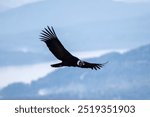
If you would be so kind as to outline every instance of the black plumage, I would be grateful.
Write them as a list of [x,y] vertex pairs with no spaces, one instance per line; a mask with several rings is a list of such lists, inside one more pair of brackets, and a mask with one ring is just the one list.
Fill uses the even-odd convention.
[[40,37],[41,40],[45,42],[50,51],[52,52],[55,57],[61,61],[60,63],[50,65],[53,67],[57,67],[70,66],[84,68],[89,68],[97,70],[97,69],[101,69],[104,65],[105,64],[90,63],[83,61],[78,58],[74,56],[69,52],[67,51],[59,40],[52,26],[50,30],[50,28],[48,25],[46,29],[45,27],[44,30],[42,30]]

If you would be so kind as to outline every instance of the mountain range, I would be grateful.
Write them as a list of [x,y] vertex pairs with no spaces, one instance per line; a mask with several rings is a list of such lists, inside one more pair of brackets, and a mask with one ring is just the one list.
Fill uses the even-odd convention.
[[[150,25],[150,4],[127,4],[119,2],[115,2],[112,0],[92,0],[94,1],[80,0],[73,1],[67,0],[54,0],[56,1],[48,0],[26,5],[3,12],[0,13],[0,24],[2,28],[0,30],[0,50],[4,52],[11,52],[13,53],[17,51],[21,52],[25,50],[34,54],[34,52],[38,53],[42,55],[44,49],[45,49],[39,40],[39,35],[42,29],[48,25],[53,26],[58,36],[63,43],[69,50],[74,51],[86,51],[104,49],[122,49],[137,47],[145,44],[150,43],[149,39]],[[11,58],[6,56],[5,58]]]
[[101,63],[109,61],[101,70],[97,70],[85,69],[70,67],[66,67],[58,69],[44,77],[38,79],[38,80],[34,81],[30,84],[20,83],[14,83],[7,86],[0,90],[0,98],[3,99],[128,99],[150,99],[150,71],[149,73],[150,65],[150,44],[143,46],[131,50],[122,54],[116,52],[112,52],[104,55],[100,57],[88,59],[88,61],[93,62]]

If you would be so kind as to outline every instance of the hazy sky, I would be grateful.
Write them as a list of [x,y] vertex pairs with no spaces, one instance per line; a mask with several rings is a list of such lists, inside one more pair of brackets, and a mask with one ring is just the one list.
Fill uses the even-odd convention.
[[147,2],[145,3],[150,2],[150,0],[114,0],[112,1],[119,2],[132,3],[144,3]]
[[[27,4],[40,1],[44,1],[42,0],[0,0],[0,10],[7,10],[8,9],[17,7]],[[118,2],[133,3],[145,3],[150,2],[150,0],[113,0],[111,1]]]
[[18,7],[23,5],[35,2],[41,1],[43,0],[0,0],[0,12],[2,10],[6,10],[12,8]]

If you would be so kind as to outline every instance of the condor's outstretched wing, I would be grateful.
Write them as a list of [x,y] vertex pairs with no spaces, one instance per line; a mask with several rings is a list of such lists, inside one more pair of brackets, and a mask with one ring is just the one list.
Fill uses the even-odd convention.
[[45,42],[50,51],[53,53],[56,58],[63,61],[63,60],[67,60],[68,58],[73,57],[64,47],[61,43],[57,37],[57,36],[52,26],[50,30],[49,26],[48,25],[46,29],[45,27],[43,31],[42,29],[42,32],[40,36],[40,39]]
[[98,69],[100,69],[107,63],[101,64],[92,63],[84,62],[84,66],[83,64],[82,68],[89,68],[97,70]]

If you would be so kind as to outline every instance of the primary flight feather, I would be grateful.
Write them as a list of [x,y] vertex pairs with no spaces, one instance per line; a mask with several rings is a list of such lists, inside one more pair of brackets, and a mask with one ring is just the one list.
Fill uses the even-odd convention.
[[53,64],[50,66],[55,67],[71,66],[75,67],[86,68],[96,69],[94,70],[100,69],[104,66],[105,62],[104,64],[91,63],[84,61],[83,61],[78,58],[74,56],[69,52],[67,51],[59,40],[52,26],[51,29],[48,25],[46,29],[45,27],[44,30],[42,30],[40,37],[41,40],[45,42],[50,51],[52,52],[55,57],[61,61],[60,63]]

